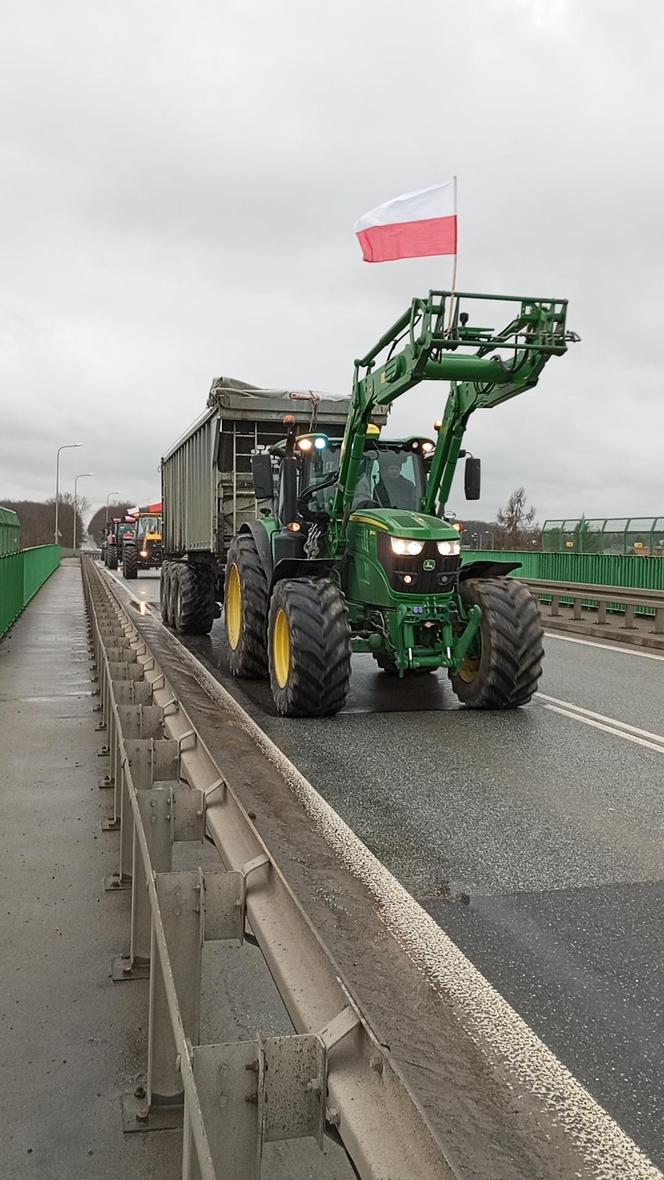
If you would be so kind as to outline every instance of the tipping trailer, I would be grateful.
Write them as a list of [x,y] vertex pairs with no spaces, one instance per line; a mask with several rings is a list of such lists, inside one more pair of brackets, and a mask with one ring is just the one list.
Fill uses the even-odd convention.
[[[262,388],[230,378],[217,378],[211,386],[206,410],[162,458],[162,540],[161,609],[164,622],[182,633],[208,634],[223,602],[226,556],[232,538],[243,527],[271,513],[272,499],[257,500],[252,473],[252,455],[266,453],[284,437],[284,419],[289,417],[301,432],[319,429],[332,439],[342,439],[351,402],[349,397],[322,396],[315,393]],[[372,421],[383,424],[388,411],[380,406]]]

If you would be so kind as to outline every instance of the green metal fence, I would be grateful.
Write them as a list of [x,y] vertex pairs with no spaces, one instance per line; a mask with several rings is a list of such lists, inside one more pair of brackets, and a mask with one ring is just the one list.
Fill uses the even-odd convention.
[[519,561],[522,569],[515,571],[515,576],[546,581],[659,590],[664,591],[664,558],[597,554],[504,551],[475,551],[463,549],[463,560],[491,560]]
[[60,546],[45,545],[16,552],[0,555],[0,637],[6,634],[13,623],[48,578],[60,564]]
[[20,549],[20,523],[17,514],[12,510],[0,506],[0,556],[18,553]]

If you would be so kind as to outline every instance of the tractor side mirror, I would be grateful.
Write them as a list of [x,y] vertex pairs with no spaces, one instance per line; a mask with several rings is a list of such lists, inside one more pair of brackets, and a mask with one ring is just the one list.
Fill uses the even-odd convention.
[[465,496],[467,500],[479,500],[481,489],[481,459],[470,457],[466,458],[464,474],[464,480]]
[[269,454],[263,453],[259,453],[251,456],[251,466],[256,500],[273,499],[274,493],[274,487],[271,458]]

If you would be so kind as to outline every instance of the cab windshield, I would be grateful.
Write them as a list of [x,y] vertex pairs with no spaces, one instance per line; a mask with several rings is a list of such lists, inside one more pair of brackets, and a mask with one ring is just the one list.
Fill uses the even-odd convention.
[[[422,455],[398,443],[367,441],[353,501],[353,510],[373,507],[417,510],[421,498],[424,494],[426,479]],[[312,487],[339,469],[340,445],[333,443],[312,455],[306,479],[308,485]],[[311,498],[311,505],[318,511],[328,511],[334,494],[334,486],[322,489]]]
[[162,528],[161,518],[153,515],[141,516],[139,522],[137,531],[139,535],[152,534],[161,534]]

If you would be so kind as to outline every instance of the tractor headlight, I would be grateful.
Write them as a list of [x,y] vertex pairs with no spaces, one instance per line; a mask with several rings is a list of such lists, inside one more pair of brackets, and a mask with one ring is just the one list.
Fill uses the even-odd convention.
[[144,558],[148,556],[148,553],[146,549],[142,549],[140,552],[140,556]]
[[458,555],[460,552],[460,541],[437,541],[437,547],[439,554],[443,556]]
[[391,548],[394,554],[401,555],[416,556],[420,554],[424,546],[424,542],[410,539],[403,539],[394,537],[390,537]]

